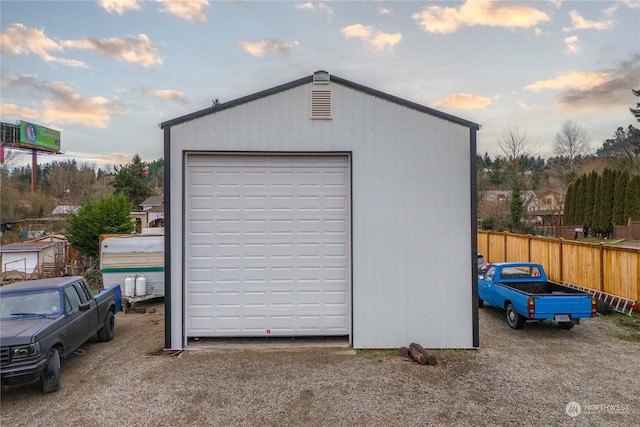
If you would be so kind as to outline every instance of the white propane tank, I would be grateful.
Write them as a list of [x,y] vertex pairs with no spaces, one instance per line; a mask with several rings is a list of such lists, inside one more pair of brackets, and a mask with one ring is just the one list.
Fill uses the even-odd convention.
[[135,292],[136,296],[142,296],[146,295],[146,278],[143,276],[138,276],[136,277],[135,288]]
[[124,295],[127,297],[132,297],[134,296],[135,286],[135,280],[131,275],[127,275],[125,281],[124,291]]

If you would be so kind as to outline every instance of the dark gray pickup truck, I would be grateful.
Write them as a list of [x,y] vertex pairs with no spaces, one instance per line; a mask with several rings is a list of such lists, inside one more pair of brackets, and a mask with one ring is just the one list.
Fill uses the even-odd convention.
[[2,286],[0,290],[0,377],[2,387],[40,382],[41,390],[46,393],[57,391],[60,385],[60,360],[77,350],[83,343],[96,334],[99,341],[111,341],[115,336],[115,314],[121,310],[121,286],[116,285],[93,296],[82,277],[70,276],[21,282]]

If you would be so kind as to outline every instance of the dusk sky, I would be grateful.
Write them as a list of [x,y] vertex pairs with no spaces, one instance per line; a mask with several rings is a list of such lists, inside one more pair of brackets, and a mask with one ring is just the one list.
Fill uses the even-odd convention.
[[628,108],[640,101],[630,89],[640,89],[640,0],[606,1],[502,1],[480,0],[452,1],[332,1],[314,2],[280,1],[147,1],[123,0],[80,1],[0,1],[1,82],[0,119],[11,124],[22,120],[60,130],[62,155],[39,155],[39,163],[70,159],[102,167],[129,163],[136,152],[147,162],[163,157],[163,132],[158,128],[159,123],[209,107],[215,97],[223,103],[325,70],[340,77],[480,124],[478,154],[499,155],[498,141],[507,129],[516,127],[537,145],[537,156],[553,156],[553,138],[566,120],[572,119],[588,131],[593,152],[621,126],[638,125]]

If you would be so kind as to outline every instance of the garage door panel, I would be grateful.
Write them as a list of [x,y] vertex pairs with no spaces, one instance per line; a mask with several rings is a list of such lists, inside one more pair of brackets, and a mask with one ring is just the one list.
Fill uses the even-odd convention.
[[193,187],[201,186],[210,187],[213,181],[211,172],[203,171],[193,172],[189,173],[190,185]]
[[210,211],[213,207],[213,198],[208,196],[200,196],[196,197],[191,197],[190,202],[190,209],[193,211],[201,210]]
[[202,282],[207,283],[211,282],[213,278],[213,268],[190,268],[188,271],[190,278],[191,282],[194,283]]
[[319,335],[342,335],[348,327],[349,319],[345,314],[323,315],[312,313],[308,314],[296,312],[297,313],[270,315],[249,315],[225,314],[201,316],[193,315],[188,320],[188,327],[190,331],[190,336],[194,337],[217,336],[221,337],[246,336],[266,336]]
[[213,221],[209,220],[193,220],[188,222],[189,228],[188,233],[190,237],[200,234],[201,235],[206,235],[206,239],[210,239],[213,231]]
[[195,155],[188,156],[186,220],[189,243],[186,247],[187,336],[263,336],[268,329],[272,335],[348,335],[350,327],[349,186],[348,158],[343,156],[238,156]]

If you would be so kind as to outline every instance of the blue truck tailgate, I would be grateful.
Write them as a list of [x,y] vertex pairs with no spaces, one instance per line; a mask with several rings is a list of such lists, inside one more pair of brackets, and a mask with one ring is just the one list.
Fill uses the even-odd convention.
[[560,294],[544,295],[533,297],[534,303],[534,310],[533,317],[529,316],[529,318],[538,319],[554,319],[556,315],[569,315],[573,318],[588,318],[592,317],[592,296],[588,294],[579,295],[573,294],[564,295]]

